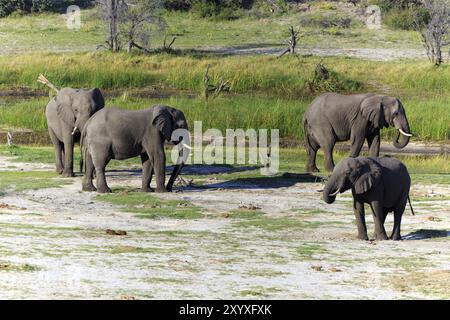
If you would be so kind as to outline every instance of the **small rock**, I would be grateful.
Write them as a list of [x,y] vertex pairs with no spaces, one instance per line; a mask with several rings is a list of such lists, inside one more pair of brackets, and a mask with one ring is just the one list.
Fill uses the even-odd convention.
[[312,266],[311,269],[313,269],[315,271],[323,271],[323,267],[321,266]]
[[342,272],[342,270],[334,267],[333,267],[328,270],[331,272]]

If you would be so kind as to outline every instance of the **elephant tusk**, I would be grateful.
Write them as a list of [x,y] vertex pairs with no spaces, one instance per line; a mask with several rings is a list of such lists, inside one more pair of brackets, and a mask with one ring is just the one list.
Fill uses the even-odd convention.
[[76,135],[75,134],[78,128],[76,127],[75,126],[72,132],[72,135]]
[[339,188],[337,191],[332,194],[327,195],[330,197],[334,197],[340,192]]
[[188,149],[191,150],[193,150],[191,149],[193,148],[188,145],[184,143],[182,143],[182,145],[183,147]]
[[400,133],[406,136],[411,137],[413,136],[413,134],[404,132],[402,129],[398,129]]

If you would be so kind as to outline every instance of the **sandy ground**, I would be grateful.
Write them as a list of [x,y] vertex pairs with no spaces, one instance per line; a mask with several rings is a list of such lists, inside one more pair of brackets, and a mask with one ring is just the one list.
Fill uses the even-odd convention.
[[[340,196],[334,205],[326,205],[315,190],[322,188],[321,183],[308,183],[287,179],[264,180],[260,182],[220,181],[210,178],[203,188],[189,187],[170,194],[154,195],[164,199],[188,201],[203,208],[204,218],[191,220],[169,219],[143,219],[122,211],[120,207],[98,200],[96,194],[80,192],[80,177],[64,187],[21,192],[8,192],[0,195],[0,299],[34,298],[67,299],[71,298],[144,299],[164,299],[183,298],[206,299],[272,298],[277,299],[365,299],[450,298],[450,199],[450,185],[412,185],[412,194],[421,200],[414,202],[416,215],[412,216],[409,210],[405,211],[402,227],[403,241],[366,242],[355,239],[356,230],[349,196]],[[257,206],[266,218],[272,218],[275,228],[266,229],[238,224],[241,220],[229,217],[228,212],[243,206]],[[127,171],[110,173],[108,179],[111,186],[140,186],[139,174]],[[0,158],[1,170],[18,166],[23,170],[48,170],[47,165],[10,162],[9,158]],[[275,227],[287,219],[293,219],[302,226]],[[127,236],[107,235],[106,229],[126,230]],[[368,229],[373,230],[372,217],[367,213]],[[392,217],[388,216],[387,230],[392,229]],[[196,168],[191,169],[189,174],[195,174]]]

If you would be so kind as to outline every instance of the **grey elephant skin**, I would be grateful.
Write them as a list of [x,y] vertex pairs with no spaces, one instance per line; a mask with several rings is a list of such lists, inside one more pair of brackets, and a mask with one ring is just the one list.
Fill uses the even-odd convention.
[[323,200],[327,203],[331,204],[335,201],[336,195],[350,189],[352,190],[354,209],[358,231],[358,238],[364,240],[368,240],[364,209],[364,203],[368,203],[371,207],[373,213],[375,229],[375,240],[388,240],[384,226],[384,222],[389,211],[394,213],[394,227],[390,238],[393,240],[401,240],[400,230],[401,221],[409,195],[410,185],[410,177],[407,169],[404,164],[395,158],[387,157],[362,157],[350,158],[345,159],[338,163],[333,172],[327,181],[323,193]]
[[73,167],[73,155],[74,143],[80,140],[80,134],[89,118],[96,112],[104,107],[104,99],[100,90],[96,88],[91,90],[63,88],[57,94],[46,106],[46,115],[49,134],[55,149],[56,171],[66,177],[70,177],[74,176]]
[[[105,167],[111,159],[123,160],[137,156],[141,157],[143,171],[142,180],[142,191],[147,192],[154,191],[150,186],[153,173],[155,173],[157,187],[156,192],[172,191],[173,183],[181,171],[184,162],[175,165],[166,189],[165,182],[165,169],[166,159],[164,149],[165,141],[171,141],[174,130],[179,129],[188,130],[187,121],[182,111],[168,106],[158,105],[145,110],[131,111],[119,109],[103,109],[96,113],[87,123],[82,134],[82,151],[85,162],[85,173],[82,184],[82,191],[96,191],[100,193],[107,193],[111,192],[105,180]],[[96,188],[93,184],[94,169],[96,174]],[[171,142],[176,144],[181,140]]]
[[333,150],[336,142],[351,140],[351,147],[350,156],[355,157],[359,155],[363,145],[366,139],[369,147],[369,156],[379,157],[380,141],[380,128],[393,126],[398,130],[392,144],[397,148],[403,148],[408,144],[411,134],[409,125],[404,108],[399,99],[393,97],[378,95],[372,93],[351,95],[343,95],[332,93],[325,93],[316,98],[311,104],[303,117],[303,124],[305,140],[305,145],[308,156],[306,167],[306,172],[319,172],[316,163],[316,155],[319,148],[323,149],[326,170],[330,172],[334,169]]

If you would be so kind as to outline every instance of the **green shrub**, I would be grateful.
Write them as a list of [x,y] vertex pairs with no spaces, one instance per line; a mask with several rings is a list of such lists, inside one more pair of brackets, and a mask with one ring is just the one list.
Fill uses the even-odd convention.
[[330,28],[334,27],[341,28],[350,28],[354,22],[350,16],[337,13],[332,13],[322,14],[318,13],[305,16],[301,18],[300,23],[302,26],[306,26],[320,28]]
[[407,9],[394,9],[386,13],[384,17],[384,21],[386,25],[394,29],[408,30],[412,30],[416,29],[416,27],[425,25],[429,18],[427,11],[423,8],[409,8]]
[[196,14],[203,18],[213,18],[219,20],[231,20],[235,19],[239,17],[239,13],[241,1],[237,0],[190,0],[191,7],[191,11]]

